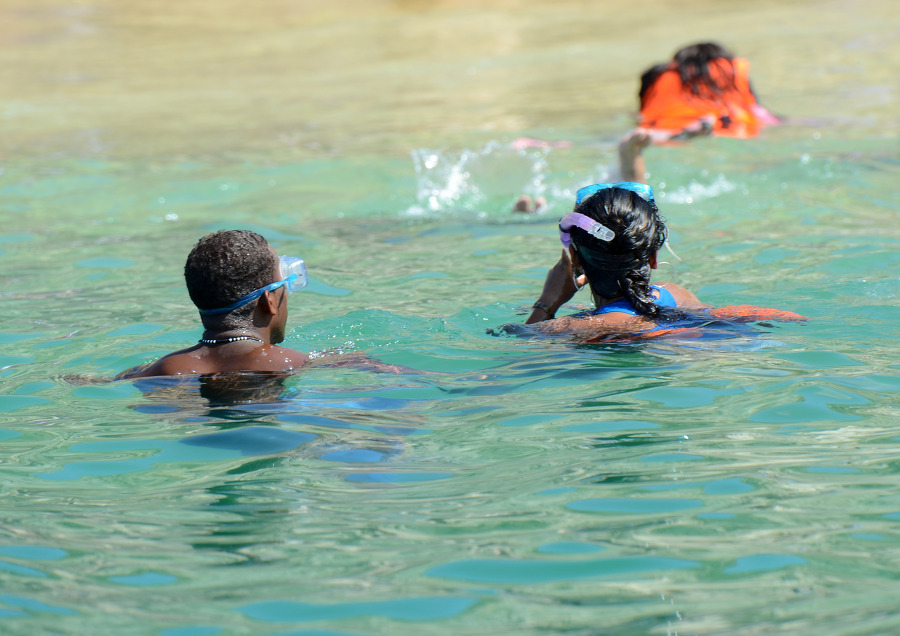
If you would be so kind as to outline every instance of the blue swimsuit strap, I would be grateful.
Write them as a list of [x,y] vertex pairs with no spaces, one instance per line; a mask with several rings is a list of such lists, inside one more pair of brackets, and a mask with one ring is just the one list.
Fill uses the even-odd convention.
[[[638,315],[638,313],[628,299],[622,299],[608,304],[594,310],[588,315],[598,315],[610,313],[623,313],[631,315]],[[666,289],[654,285],[650,288],[658,293],[658,297],[656,300],[656,304],[662,307],[677,307],[677,303],[671,293]]]
[[638,315],[638,313],[631,303],[625,299],[620,300],[609,303],[588,313],[588,315],[599,315],[611,313],[622,313],[630,315]]

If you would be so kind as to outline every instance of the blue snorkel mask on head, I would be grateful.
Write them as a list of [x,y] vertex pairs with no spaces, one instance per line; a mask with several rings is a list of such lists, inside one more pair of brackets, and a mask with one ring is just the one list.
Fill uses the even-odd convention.
[[222,315],[241,307],[259,298],[267,291],[272,291],[284,285],[290,293],[305,288],[308,284],[308,277],[304,261],[300,257],[280,256],[280,274],[283,278],[281,280],[262,287],[242,297],[227,307],[211,309],[199,309],[200,315]]
[[[560,239],[564,247],[569,247],[572,243],[570,235],[570,230],[575,227],[579,227],[594,237],[607,242],[612,241],[615,236],[613,231],[587,216],[576,212],[572,212],[563,217],[559,224]],[[632,191],[656,208],[652,188],[646,184],[634,182],[616,182],[590,185],[577,190],[575,205],[579,205],[585,199],[601,190],[616,188]]]
[[635,182],[618,182],[614,183],[606,183],[590,185],[579,189],[576,193],[576,205],[580,204],[583,200],[595,193],[602,190],[615,188],[627,190],[631,191],[635,193],[647,202],[655,205],[654,194],[652,188],[647,184]]
[[[602,241],[611,242],[615,237],[615,233],[611,230],[593,219],[577,212],[572,212],[563,217],[559,223],[560,239],[564,247],[568,248],[572,244],[570,230],[575,227],[579,227],[589,234]],[[632,182],[609,183],[595,184],[581,188],[576,193],[576,206],[592,195],[602,190],[617,188],[632,191],[649,204],[658,215],[652,187],[644,183]],[[682,260],[672,249],[666,239],[664,246],[678,261]]]

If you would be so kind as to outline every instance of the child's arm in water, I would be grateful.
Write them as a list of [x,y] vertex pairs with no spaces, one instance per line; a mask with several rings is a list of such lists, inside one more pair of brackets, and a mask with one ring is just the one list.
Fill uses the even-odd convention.
[[643,151],[652,142],[649,133],[643,129],[639,128],[630,133],[620,141],[619,148],[620,177],[624,181],[646,183],[646,169]]
[[632,131],[621,140],[618,146],[620,174],[622,180],[635,182],[646,183],[647,174],[643,151],[652,144],[662,144],[670,142],[687,140],[699,136],[709,136],[713,130],[712,121],[709,117],[702,117],[675,134],[670,131],[655,130],[638,127]]

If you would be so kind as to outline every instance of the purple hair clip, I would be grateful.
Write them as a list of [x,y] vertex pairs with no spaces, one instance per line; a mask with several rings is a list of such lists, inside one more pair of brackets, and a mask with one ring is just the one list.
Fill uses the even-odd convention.
[[[572,243],[569,231],[574,227],[578,227],[600,240],[608,242],[613,240],[615,233],[604,225],[580,213],[573,212],[563,217],[559,223],[560,239],[564,247],[569,247]],[[616,182],[590,185],[579,189],[576,194],[576,205],[580,204],[585,199],[599,191],[614,188],[628,190],[635,193],[649,203],[655,206],[653,191],[649,185],[635,182]]]
[[580,228],[596,238],[603,241],[609,242],[615,237],[615,233],[605,226],[585,215],[576,212],[572,212],[563,217],[559,223],[559,227],[560,239],[564,247],[568,248],[572,243],[570,235],[570,230],[575,227]]

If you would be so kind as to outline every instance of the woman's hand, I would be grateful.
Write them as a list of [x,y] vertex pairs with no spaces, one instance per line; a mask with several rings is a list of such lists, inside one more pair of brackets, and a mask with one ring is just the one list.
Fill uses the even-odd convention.
[[587,282],[586,276],[582,274],[576,277],[571,254],[567,249],[563,249],[560,260],[550,269],[545,280],[542,292],[525,324],[530,324],[547,320],[553,319],[557,310],[572,298],[576,292],[582,288]]

